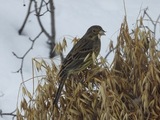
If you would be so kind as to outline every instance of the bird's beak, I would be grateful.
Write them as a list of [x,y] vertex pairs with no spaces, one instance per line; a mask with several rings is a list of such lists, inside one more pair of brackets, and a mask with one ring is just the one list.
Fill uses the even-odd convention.
[[102,29],[99,33],[100,37],[102,35],[107,35],[105,33],[107,32],[103,30]]

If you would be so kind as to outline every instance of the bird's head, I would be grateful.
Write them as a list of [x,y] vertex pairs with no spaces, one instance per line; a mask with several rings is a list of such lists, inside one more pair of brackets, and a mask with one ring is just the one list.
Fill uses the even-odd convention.
[[86,34],[88,34],[96,36],[98,35],[99,40],[102,35],[105,35],[105,31],[103,30],[101,26],[97,25],[93,25],[95,26],[92,26],[88,29]]

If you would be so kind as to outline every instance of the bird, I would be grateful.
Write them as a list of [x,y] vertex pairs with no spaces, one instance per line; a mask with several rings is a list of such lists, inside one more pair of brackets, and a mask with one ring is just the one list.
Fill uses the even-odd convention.
[[59,77],[60,83],[58,89],[55,95],[55,98],[53,102],[53,105],[57,105],[65,82],[67,78],[68,77],[72,74],[78,73],[79,72],[85,69],[92,64],[93,64],[93,53],[96,59],[100,51],[101,47],[101,42],[100,40],[102,35],[105,35],[105,32],[101,26],[97,25],[94,25],[90,27],[85,34],[73,47],[63,61],[59,72],[58,75],[58,79]]

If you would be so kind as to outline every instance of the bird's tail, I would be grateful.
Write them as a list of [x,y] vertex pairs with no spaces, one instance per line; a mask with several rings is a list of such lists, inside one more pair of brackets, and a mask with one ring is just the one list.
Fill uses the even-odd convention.
[[63,88],[66,78],[62,77],[60,80],[60,82],[58,90],[56,93],[55,100],[54,98],[53,105],[57,105],[59,99],[61,94],[61,92]]

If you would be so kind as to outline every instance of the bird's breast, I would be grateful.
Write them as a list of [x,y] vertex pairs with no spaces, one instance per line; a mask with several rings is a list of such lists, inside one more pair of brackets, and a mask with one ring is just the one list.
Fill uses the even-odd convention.
[[94,41],[93,48],[95,48],[94,51],[96,55],[97,57],[100,51],[101,46],[101,42],[100,39],[96,39],[98,40]]

